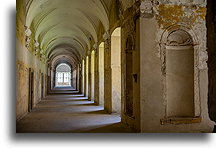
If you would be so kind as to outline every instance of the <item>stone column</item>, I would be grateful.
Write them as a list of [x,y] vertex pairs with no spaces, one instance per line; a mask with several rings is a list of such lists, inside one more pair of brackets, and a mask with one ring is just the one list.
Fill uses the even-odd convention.
[[91,101],[91,84],[92,86],[91,82],[92,84],[91,77],[91,53],[90,51],[88,58],[88,100]]
[[78,90],[80,94],[82,91],[82,84],[83,86],[82,81],[83,78],[82,73],[83,73],[82,70],[82,64],[83,63],[79,64],[79,78],[78,82],[79,80],[79,85]]
[[70,82],[72,87],[74,88],[73,81],[74,81],[73,78],[73,70],[71,70],[71,77]]
[[80,75],[79,71],[80,73],[79,69],[79,65],[77,65],[76,72],[76,90],[79,90],[79,84],[80,86],[79,81],[79,75]]
[[111,63],[111,39],[109,35],[108,35],[107,39],[105,41],[105,45],[104,49],[105,47],[104,54],[104,77],[105,75],[104,80],[104,107],[105,111],[109,112],[107,113],[112,113],[112,105],[111,101],[112,85],[112,80]]
[[52,89],[56,86],[56,78],[55,80],[56,76],[56,71],[57,70],[53,69],[53,73],[52,82],[53,82],[51,90]]
[[99,105],[99,50],[98,52],[99,48],[98,45],[95,51],[95,55],[94,70],[94,94],[95,104],[98,105]]
[[46,82],[47,88],[47,94],[49,94],[51,90],[51,66],[52,65],[48,64],[47,73],[47,84]]
[[86,71],[86,61],[87,59],[85,57],[84,62],[83,68],[84,66],[83,70],[84,68],[84,75],[83,76],[84,82],[83,91],[82,89],[84,96],[87,96],[86,89],[86,83],[87,85],[86,76],[87,76]]

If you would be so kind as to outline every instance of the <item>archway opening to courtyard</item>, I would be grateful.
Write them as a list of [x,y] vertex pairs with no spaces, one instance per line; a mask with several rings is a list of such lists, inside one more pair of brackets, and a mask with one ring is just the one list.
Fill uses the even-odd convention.
[[71,73],[71,68],[68,64],[64,63],[59,64],[56,68],[55,81],[55,86],[58,87],[71,87],[72,81],[71,83],[71,79],[72,75],[71,77],[72,71]]
[[104,42],[102,42],[99,46],[99,104],[100,106],[104,106]]
[[118,27],[113,32],[111,36],[111,61],[112,79],[112,101],[112,112],[116,113],[121,114],[121,29],[122,28]]

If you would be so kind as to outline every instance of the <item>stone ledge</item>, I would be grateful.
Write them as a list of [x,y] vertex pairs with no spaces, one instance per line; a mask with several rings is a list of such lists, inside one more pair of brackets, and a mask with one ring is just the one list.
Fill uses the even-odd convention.
[[202,119],[201,117],[193,117],[195,118],[191,117],[181,117],[183,118],[179,117],[180,118],[176,117],[172,117],[174,118],[165,118],[160,120],[161,125],[174,124],[187,124],[200,123]]

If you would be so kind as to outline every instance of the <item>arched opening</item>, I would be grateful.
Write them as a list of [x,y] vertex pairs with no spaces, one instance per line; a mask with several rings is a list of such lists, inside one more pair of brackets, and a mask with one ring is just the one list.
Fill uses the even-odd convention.
[[55,81],[55,86],[58,87],[71,87],[71,68],[68,64],[64,63],[59,64],[56,68]]
[[191,37],[190,34],[183,30],[177,30],[170,33],[167,38],[165,53],[166,65],[166,84],[165,82],[166,88],[167,110],[167,116],[170,117],[194,117],[195,113],[194,104],[194,53],[193,42]]
[[99,46],[99,104],[100,106],[104,106],[104,42],[102,42]]
[[94,87],[95,83],[94,85],[95,81],[95,52],[96,51],[92,50],[91,55],[91,99],[93,102],[94,98],[94,90],[95,88]]
[[115,113],[121,114],[121,28],[119,27],[114,30],[111,36],[111,60],[112,78],[112,112],[117,112]]

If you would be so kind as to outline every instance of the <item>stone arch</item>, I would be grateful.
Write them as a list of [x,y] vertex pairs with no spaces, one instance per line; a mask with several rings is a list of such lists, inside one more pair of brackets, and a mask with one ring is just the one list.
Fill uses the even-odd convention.
[[198,65],[198,50],[199,48],[196,36],[195,35],[192,30],[186,27],[182,26],[171,26],[162,34],[161,43],[161,51],[160,49],[162,63],[163,85],[163,91],[165,103],[165,117],[189,117],[200,116],[200,102],[199,98]]

